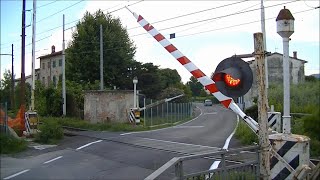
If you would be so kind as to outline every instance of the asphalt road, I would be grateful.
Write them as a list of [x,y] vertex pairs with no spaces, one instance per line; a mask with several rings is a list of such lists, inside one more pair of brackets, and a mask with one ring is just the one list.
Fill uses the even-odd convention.
[[[1,179],[89,179],[143,179],[174,157],[185,155],[189,155],[216,151],[224,146],[227,138],[232,132],[236,125],[236,115],[232,112],[219,105],[215,105],[211,107],[206,107],[201,104],[197,104],[198,117],[186,123],[173,127],[146,132],[128,133],[94,132],[77,132],[79,136],[68,137],[64,139],[65,143],[56,147],[43,150],[34,150],[19,155],[15,157],[1,156]],[[200,159],[189,162],[184,165],[184,170],[190,172],[204,169],[208,169],[213,162],[211,159]],[[160,179],[171,179],[174,174],[173,170],[169,170]],[[233,138],[230,143],[229,147],[235,147],[239,146],[238,142]]]

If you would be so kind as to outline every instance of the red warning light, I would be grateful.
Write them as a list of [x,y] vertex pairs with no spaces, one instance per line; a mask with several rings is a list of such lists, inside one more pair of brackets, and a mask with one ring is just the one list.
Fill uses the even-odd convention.
[[231,87],[235,87],[239,85],[240,83],[240,79],[234,79],[231,75],[227,74],[225,74],[224,79],[224,80],[226,84],[227,85]]

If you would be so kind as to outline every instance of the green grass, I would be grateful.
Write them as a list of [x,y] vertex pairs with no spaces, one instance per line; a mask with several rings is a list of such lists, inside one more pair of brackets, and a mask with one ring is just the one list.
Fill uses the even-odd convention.
[[0,134],[0,153],[3,154],[12,154],[16,153],[21,152],[27,149],[27,142],[24,140],[17,139],[11,136],[1,133]]
[[41,124],[39,128],[40,132],[35,135],[35,142],[46,144],[57,144],[64,136],[62,127],[57,122],[52,120],[47,120],[49,121],[46,121],[42,124]]
[[[173,125],[175,124],[168,123],[164,123],[167,121],[166,118],[153,117],[152,121],[152,125],[154,126],[150,127],[151,123],[151,119],[149,118],[148,117],[146,124],[146,128],[144,125],[144,119],[140,117],[140,121],[141,121],[139,125],[135,125],[128,123],[117,123],[113,122],[103,123],[99,123],[93,124],[87,121],[79,119],[73,118],[48,117],[40,117],[40,122],[44,123],[49,122],[55,122],[59,125],[63,126],[67,126],[76,128],[89,130],[98,131],[110,131],[115,132],[119,131],[126,132],[139,131],[143,131],[157,129],[168,127]],[[187,117],[189,118],[185,118],[178,123],[181,123],[187,121],[191,119],[191,117]],[[172,122],[175,123],[175,121]]]
[[258,138],[256,134],[252,131],[246,123],[241,120],[239,121],[238,127],[235,134],[236,138],[240,140],[241,143],[247,145],[251,145],[255,142],[256,143],[258,143]]
[[[297,113],[312,114],[309,116],[302,116],[292,115],[291,124],[291,132],[295,134],[305,135],[310,137],[310,157],[320,157],[320,115],[319,111],[320,103],[320,81],[315,81],[313,82],[306,82],[301,84],[295,85],[291,85],[290,106],[291,110],[289,111],[292,113]],[[283,113],[283,88],[281,84],[276,85],[271,85],[268,91],[269,105],[274,105],[275,111]],[[251,144],[258,141],[255,136],[249,128],[244,122],[241,122],[236,132],[236,137],[244,144]],[[247,115],[248,115],[257,120],[257,107],[252,107],[246,111]]]

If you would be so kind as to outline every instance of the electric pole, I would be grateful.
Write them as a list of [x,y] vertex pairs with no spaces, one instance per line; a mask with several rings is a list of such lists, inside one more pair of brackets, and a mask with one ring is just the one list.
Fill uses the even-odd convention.
[[13,50],[14,52],[13,47],[13,43],[12,45],[12,54],[11,52],[12,60],[12,67],[11,67],[12,69],[11,74],[12,72],[11,83],[11,95],[12,93],[11,100],[11,108],[14,112],[15,108],[15,104],[14,95],[15,97],[14,92],[14,86],[15,88],[14,79],[14,61]]
[[21,52],[21,81],[20,98],[20,102],[21,106],[23,109],[24,112],[25,108],[25,27],[25,14],[26,4],[26,0],[23,0],[22,17],[22,35]]
[[102,24],[100,24],[100,90],[103,90],[104,88],[104,84],[103,80],[104,82],[103,75],[103,35]]
[[62,74],[63,72],[62,79],[62,88],[63,104],[63,116],[66,116],[66,94],[65,77],[65,36],[64,31],[65,33],[65,16],[63,13],[63,34],[62,51]]
[[31,111],[34,111],[35,107],[34,102],[34,98],[35,82],[35,43],[36,33],[35,35],[36,29],[36,0],[33,0],[33,15],[32,32],[32,79],[31,96]]

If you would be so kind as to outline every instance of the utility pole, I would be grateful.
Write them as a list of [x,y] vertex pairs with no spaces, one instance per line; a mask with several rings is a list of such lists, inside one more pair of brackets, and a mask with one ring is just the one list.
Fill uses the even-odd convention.
[[25,108],[25,27],[26,29],[25,24],[26,0],[23,0],[22,17],[22,35],[21,52],[21,79],[20,100],[21,108],[22,106],[24,112]]
[[12,88],[11,86],[11,92],[12,96],[11,97],[11,108],[14,112],[15,108],[15,104],[14,95],[15,97],[14,92],[14,86],[15,88],[14,79],[14,61],[13,50],[14,52],[13,47],[14,47],[12,43],[12,54],[11,52],[12,60],[12,67],[11,67],[12,69],[11,74],[12,72],[11,83]]
[[270,169],[270,158],[268,132],[268,125],[267,108],[267,104],[266,102],[267,96],[265,92],[266,88],[265,87],[265,60],[264,62],[265,51],[263,43],[263,33],[254,33],[254,49],[255,59],[257,63],[257,70],[256,70],[258,86],[258,108],[259,138],[259,144],[261,149],[261,153],[259,157],[260,167],[260,172],[261,176],[260,179],[264,179],[265,180],[270,179],[271,172]]
[[64,35],[65,29],[65,16],[63,13],[63,35],[62,52],[62,73],[63,71],[62,80],[62,88],[63,104],[63,116],[66,116],[66,94],[65,77],[65,33]]
[[[265,14],[263,2],[265,0],[261,0],[261,29],[263,34],[263,38],[264,50],[267,51],[266,41],[266,37],[265,22]],[[268,75],[268,65],[267,56],[264,56],[265,66],[265,76],[266,82],[265,80],[266,84],[266,94],[268,97],[268,93],[267,89],[269,88]],[[267,108],[268,106],[268,100],[267,102]]]
[[35,81],[35,49],[36,27],[36,0],[33,0],[33,15],[32,32],[32,79],[31,96],[31,111],[33,111],[35,110],[34,99]]
[[102,24],[100,24],[100,90],[103,90],[104,89],[104,85],[103,72],[103,35]]

